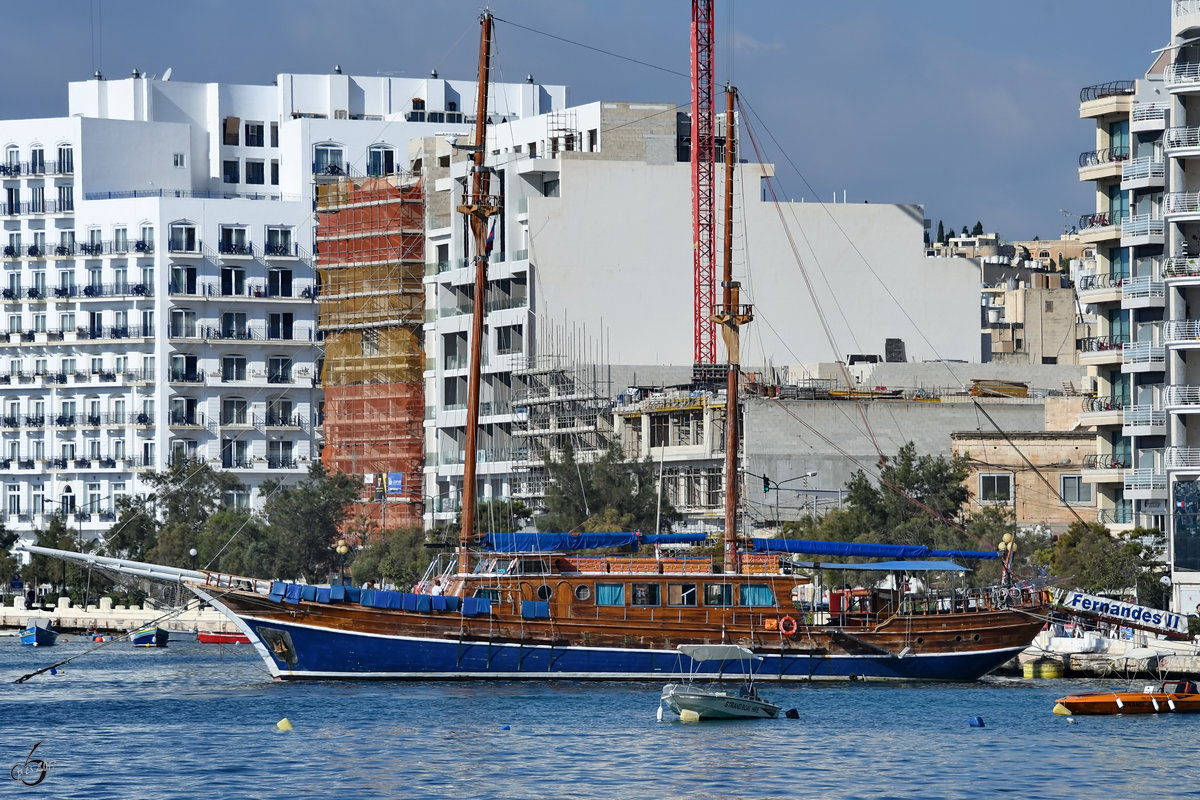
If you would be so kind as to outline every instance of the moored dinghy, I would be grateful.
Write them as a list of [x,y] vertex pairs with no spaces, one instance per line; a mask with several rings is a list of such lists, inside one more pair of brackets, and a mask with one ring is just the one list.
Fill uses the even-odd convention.
[[131,642],[136,646],[145,647],[166,647],[169,639],[169,633],[166,629],[156,626],[147,626],[134,631],[130,635]]
[[[760,659],[748,648],[731,644],[688,644],[678,646],[679,653],[690,660],[690,667],[683,682],[664,685],[658,712],[661,720],[663,705],[684,721],[697,721],[709,719],[735,719],[776,718],[781,708],[759,696],[754,685],[754,667]],[[720,683],[732,679],[740,679],[736,687]],[[713,662],[717,662],[715,671],[707,667]]]
[[1172,680],[1164,682],[1157,687],[1148,684],[1140,691],[1128,691],[1100,692],[1066,696],[1057,700],[1053,712],[1059,715],[1104,715],[1127,714],[1200,713],[1200,690],[1195,682],[1188,680]]
[[31,646],[50,646],[56,644],[58,633],[50,627],[48,620],[41,619],[30,622],[20,633],[22,645]]

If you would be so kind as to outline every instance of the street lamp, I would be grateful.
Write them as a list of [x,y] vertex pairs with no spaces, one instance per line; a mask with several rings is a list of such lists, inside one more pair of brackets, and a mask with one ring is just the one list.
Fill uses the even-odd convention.
[[345,557],[349,550],[345,538],[338,540],[336,550],[340,558],[340,584],[344,586],[345,584],[345,572],[344,567],[345,561]]
[[775,518],[777,525],[782,526],[779,507],[779,488],[785,484],[797,480],[803,480],[803,490],[807,496],[808,479],[817,475],[818,471],[814,470],[802,475],[776,482],[770,480],[768,476],[764,475],[763,478],[764,492],[769,492],[772,484],[776,490],[775,505]]
[[196,558],[198,554],[197,549],[193,547],[189,550],[189,554],[191,559],[191,568],[194,572],[196,568]]

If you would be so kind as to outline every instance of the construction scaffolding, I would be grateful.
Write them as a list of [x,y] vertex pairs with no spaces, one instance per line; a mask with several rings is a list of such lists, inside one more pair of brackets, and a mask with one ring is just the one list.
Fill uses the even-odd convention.
[[[331,470],[380,478],[364,486],[357,522],[390,527],[420,525],[422,512],[424,388],[422,376],[425,358],[422,334],[424,318],[424,195],[421,180],[396,176],[374,178],[337,177],[317,184],[317,265],[320,284],[319,329],[324,332],[325,354],[321,378],[325,387],[323,464]],[[403,475],[401,492],[388,492],[396,484],[383,476]]]
[[513,494],[539,509],[549,479],[546,462],[560,458],[568,445],[574,450],[576,462],[591,463],[605,453],[615,436],[613,421],[613,401],[595,389],[588,378],[589,368],[573,364],[564,364],[561,358],[541,357],[528,367],[514,371],[513,406],[517,413],[512,432],[514,440],[522,443],[523,459],[515,477]]

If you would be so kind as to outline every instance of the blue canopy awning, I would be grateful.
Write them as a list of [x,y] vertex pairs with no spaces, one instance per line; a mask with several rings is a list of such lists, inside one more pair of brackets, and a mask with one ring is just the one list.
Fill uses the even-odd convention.
[[993,559],[997,557],[997,553],[992,551],[970,551],[932,550],[922,545],[900,545],[764,538],[754,538],[752,542],[755,550],[761,552],[775,552],[798,553],[813,555],[828,555],[841,557],[896,558],[907,559],[928,557]]
[[960,572],[971,571],[970,569],[950,561],[892,561],[865,563],[800,562],[792,561],[793,566],[807,568],[854,570],[862,571],[917,572],[946,571]]

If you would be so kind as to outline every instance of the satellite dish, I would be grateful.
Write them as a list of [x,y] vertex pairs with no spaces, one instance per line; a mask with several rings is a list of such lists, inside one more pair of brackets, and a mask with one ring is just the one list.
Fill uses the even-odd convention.
[[162,80],[165,82],[170,80],[172,73],[172,67],[168,67],[163,74]]

